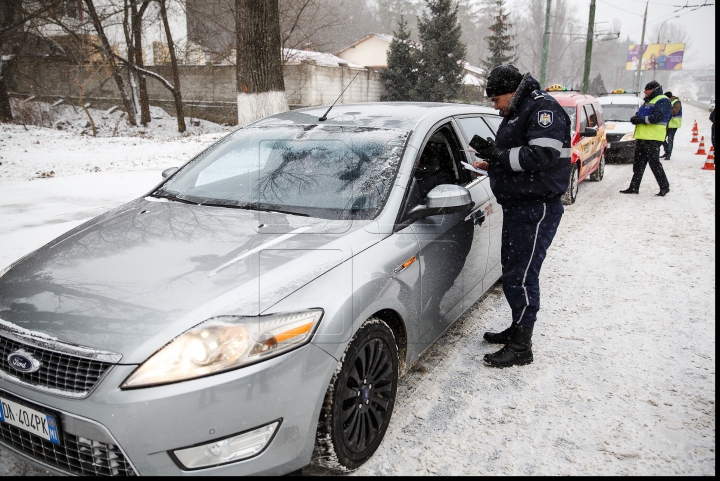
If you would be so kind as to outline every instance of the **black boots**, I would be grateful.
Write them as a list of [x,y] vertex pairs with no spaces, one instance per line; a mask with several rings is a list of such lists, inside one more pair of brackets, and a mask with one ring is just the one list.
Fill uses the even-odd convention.
[[654,195],[662,197],[666,195],[670,191],[669,187],[664,187],[666,188],[661,188],[659,192],[656,194]]
[[514,330],[515,324],[513,323],[510,327],[503,331],[499,333],[491,332],[485,332],[483,337],[488,343],[497,344],[506,344],[510,343],[512,331]]
[[634,189],[636,188],[629,187],[629,188],[619,191],[620,193],[627,194],[639,194],[639,189]]
[[531,339],[532,337],[533,327],[514,326],[510,335],[510,342],[498,351],[492,354],[487,354],[483,357],[485,362],[494,367],[508,367],[516,365],[525,365],[533,362],[533,356],[531,348],[532,344]]

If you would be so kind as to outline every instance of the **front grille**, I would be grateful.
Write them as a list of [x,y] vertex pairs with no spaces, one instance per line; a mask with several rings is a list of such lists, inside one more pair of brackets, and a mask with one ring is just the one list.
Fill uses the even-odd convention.
[[[35,386],[41,386],[71,393],[89,393],[113,364],[52,351],[47,349],[25,344],[0,336],[0,370],[20,380]],[[40,369],[32,373],[24,373],[11,368],[7,359],[9,355],[20,348],[31,354],[40,362]]]
[[83,475],[124,476],[135,476],[135,472],[122,452],[117,446],[92,440],[66,433],[62,433],[62,445],[58,445],[5,423],[0,423],[0,441],[10,447],[29,456],[38,461],[72,474]]
[[618,141],[626,134],[618,134],[612,133],[614,134],[606,134],[606,138],[608,142],[613,142]]

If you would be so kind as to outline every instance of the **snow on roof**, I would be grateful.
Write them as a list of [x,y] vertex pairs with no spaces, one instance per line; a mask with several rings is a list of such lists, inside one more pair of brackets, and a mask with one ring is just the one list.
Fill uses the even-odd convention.
[[476,76],[469,74],[465,74],[462,80],[462,85],[482,86],[483,84]]
[[478,76],[484,77],[485,73],[485,70],[479,67],[474,66],[470,64],[467,62],[463,62],[462,65],[464,69]]
[[326,53],[313,51],[284,48],[283,51],[283,56],[286,60],[285,64],[298,64],[304,60],[310,60],[315,61],[317,65],[338,67],[340,63],[346,64],[350,67],[357,68],[364,68],[361,66],[353,63],[329,53]]
[[376,37],[389,43],[391,43],[395,38],[394,36],[387,34],[382,34],[372,33],[368,35],[349,45],[337,51],[336,53],[339,54],[363,42],[372,37]]

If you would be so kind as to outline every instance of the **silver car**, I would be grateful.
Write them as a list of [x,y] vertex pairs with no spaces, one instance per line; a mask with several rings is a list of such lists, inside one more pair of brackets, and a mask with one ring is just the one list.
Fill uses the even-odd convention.
[[336,106],[323,121],[324,108],[294,110],[257,121],[225,137],[180,168],[164,171],[165,180],[148,194],[77,227],[0,272],[0,443],[3,449],[52,472],[90,475],[285,474],[314,462],[341,472],[357,468],[376,452],[391,419],[399,377],[499,279],[502,212],[490,190],[488,177],[465,168],[474,159],[466,146],[474,134],[492,138],[501,119],[488,108],[460,104],[378,103]]

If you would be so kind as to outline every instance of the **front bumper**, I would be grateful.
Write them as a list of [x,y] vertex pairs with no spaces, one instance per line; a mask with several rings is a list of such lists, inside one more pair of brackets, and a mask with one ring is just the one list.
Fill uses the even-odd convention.
[[607,143],[607,151],[609,156],[613,158],[628,158],[632,159],[634,156],[636,142],[634,139],[629,141],[615,141]]
[[[204,378],[164,386],[120,391],[119,386],[137,366],[115,366],[91,395],[83,400],[64,398],[31,389],[0,379],[0,389],[20,399],[60,414],[62,431],[71,435],[108,444],[116,444],[122,451],[136,473],[142,475],[159,475],[210,474],[217,475],[284,474],[305,466],[310,460],[314,445],[317,421],[328,384],[337,364],[336,360],[311,343],[288,353],[251,366]],[[169,454],[173,450],[208,442],[257,427],[282,418],[281,425],[267,448],[255,457],[227,465],[191,471],[182,470]],[[57,472],[57,467],[25,454],[9,445],[11,451],[39,466]]]

